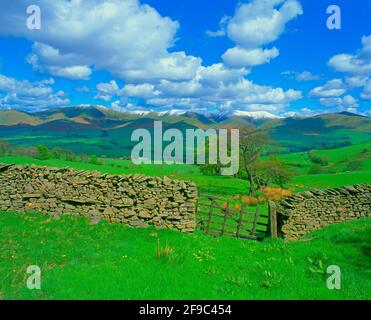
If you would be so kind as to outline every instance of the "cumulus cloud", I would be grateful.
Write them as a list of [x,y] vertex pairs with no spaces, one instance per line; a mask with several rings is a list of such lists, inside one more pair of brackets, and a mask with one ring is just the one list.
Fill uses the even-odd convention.
[[159,93],[160,92],[155,90],[155,86],[152,84],[140,84],[136,85],[132,84],[128,84],[123,88],[122,93],[123,94],[131,97],[135,97],[145,99],[153,98],[159,94]]
[[235,47],[227,50],[222,57],[224,62],[229,66],[238,67],[246,66],[251,67],[269,62],[271,59],[276,58],[279,54],[279,50],[275,47],[268,49],[261,48],[278,39],[280,35],[284,32],[286,24],[291,20],[303,13],[300,3],[295,0],[254,0],[249,3],[239,5],[233,17],[228,21],[227,30],[228,37],[236,43]]
[[103,100],[107,102],[111,101],[113,96],[119,95],[119,92],[120,90],[116,82],[117,81],[112,80],[108,83],[99,83],[97,86],[97,92],[98,92],[95,98],[96,99],[98,99]]
[[329,60],[328,65],[337,71],[347,73],[351,75],[362,76],[371,76],[371,35],[362,37],[362,48],[353,54],[345,54],[347,53],[339,54],[334,56]]
[[347,87],[346,86],[341,79],[334,79],[329,81],[325,84],[325,85],[317,87],[311,90],[309,94],[310,97],[323,98],[327,98],[338,97],[342,95],[347,91]]
[[233,48],[229,49],[223,54],[222,58],[226,65],[233,67],[251,67],[267,63],[272,59],[276,58],[279,54],[279,50],[275,47],[271,49],[264,49],[260,48],[252,49],[245,49],[237,46]]
[[247,71],[244,69],[230,69],[222,64],[216,64],[209,67],[204,67],[200,68],[195,78],[189,81],[173,82],[175,81],[164,80],[159,83],[154,85],[146,84],[145,90],[139,90],[134,86],[125,86],[123,92],[131,97],[137,98],[141,98],[143,91],[147,91],[147,98],[146,103],[156,106],[161,106],[171,108],[200,108],[200,106],[207,108],[224,109],[228,108],[230,109],[237,108],[241,110],[250,110],[252,111],[263,110],[276,112],[283,109],[291,102],[301,98],[301,92],[290,89],[286,91],[281,88],[273,88],[269,86],[263,86],[255,84],[251,81],[246,79],[244,76]]
[[227,24],[230,19],[230,17],[229,16],[225,16],[220,20],[219,25],[219,29],[215,31],[207,30],[206,32],[206,36],[211,37],[222,37],[226,35],[226,28]]
[[342,98],[342,105],[347,108],[357,108],[359,105],[357,101],[354,97],[350,95],[347,95]]
[[[265,63],[278,56],[278,48],[264,48],[263,46],[276,40],[283,33],[288,22],[302,13],[301,6],[297,0],[256,0],[239,6],[234,17],[222,20],[220,27],[235,43],[235,47],[228,50],[223,57],[224,62],[208,66],[202,65],[202,59],[173,49],[179,24],[170,18],[161,16],[153,7],[141,3],[137,0],[83,0],[57,1],[39,0],[38,4],[42,7],[43,27],[35,32],[27,29],[24,20],[25,10],[28,0],[16,0],[0,2],[0,35],[20,37],[28,39],[34,44],[27,60],[36,71],[74,80],[88,80],[95,70],[104,70],[109,72],[113,79],[124,80],[125,86],[120,89],[115,80],[97,85],[95,98],[112,103],[116,108],[127,107],[131,98],[142,99],[143,104],[172,108],[237,108],[241,110],[256,110],[279,111],[301,97],[301,92],[256,84],[246,78],[253,66]],[[63,100],[58,95],[54,94],[56,98]]]
[[49,67],[49,71],[52,75],[65,78],[72,80],[87,80],[89,79],[92,72],[90,68],[86,66],[80,66],[64,67],[66,68],[60,67],[56,67],[52,66],[54,67]]
[[354,109],[358,107],[359,105],[357,101],[354,97],[350,95],[347,95],[342,98],[341,97],[321,98],[320,99],[320,104],[327,107],[339,107],[343,110],[344,109],[348,110],[350,108]]
[[152,7],[140,4],[138,0],[108,0],[103,2],[98,0],[49,1],[45,0],[39,0],[38,4],[42,7],[43,27],[35,33],[27,29],[24,21],[25,9],[29,1],[25,0],[15,0],[13,1],[2,1],[0,5],[0,18],[2,22],[0,29],[0,34],[22,37],[26,38],[34,42],[33,52],[28,60],[38,71],[46,71],[54,75],[74,79],[87,79],[90,75],[92,67],[107,70],[113,75],[126,80],[137,81],[141,80],[150,81],[161,79],[180,80],[187,80],[193,77],[201,63],[201,59],[193,56],[188,56],[183,52],[168,52],[174,43],[179,24],[168,17],[163,17]]
[[0,74],[0,109],[20,109],[28,111],[32,111],[60,106],[66,106],[69,104],[69,100],[63,91],[54,92],[52,88],[49,85],[54,81],[47,80],[36,82],[31,82],[26,80],[22,81]]
[[239,6],[234,16],[230,21],[227,29],[229,37],[241,46],[245,48],[256,48],[274,41],[278,39],[285,29],[285,25],[291,20],[303,13],[303,11],[299,2],[295,0],[263,0],[265,1],[255,0],[247,4],[243,4]]
[[361,94],[361,98],[365,100],[371,100],[371,79],[369,79],[366,84],[364,88],[362,93]]
[[281,116],[285,117],[305,117],[317,115],[319,113],[321,113],[321,111],[317,111],[313,110],[310,108],[305,107],[298,110],[292,111],[288,111],[281,114]]
[[351,88],[364,87],[367,82],[369,78],[368,76],[349,76],[345,78],[345,80],[348,86]]

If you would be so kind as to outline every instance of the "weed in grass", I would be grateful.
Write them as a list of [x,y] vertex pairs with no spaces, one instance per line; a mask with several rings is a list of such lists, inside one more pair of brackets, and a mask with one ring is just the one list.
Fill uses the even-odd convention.
[[219,273],[219,269],[216,267],[208,267],[210,268],[206,268],[204,272],[206,275],[211,276],[215,275]]
[[322,260],[318,259],[313,259],[308,257],[307,260],[310,262],[311,266],[309,269],[310,272],[314,274],[320,274],[324,276],[326,273],[326,269]]
[[290,256],[289,258],[285,260],[286,263],[292,265],[293,263],[292,257]]
[[155,255],[157,259],[164,260],[169,260],[174,253],[174,248],[168,245],[167,241],[165,245],[166,246],[161,246],[160,243],[160,239],[158,239],[157,244]]
[[215,256],[213,255],[212,254],[209,249],[204,248],[204,249],[199,250],[195,253],[193,255],[198,262],[205,262],[215,260]]
[[251,286],[251,284],[246,277],[240,276],[239,277],[233,276],[229,276],[225,279],[225,283],[227,283],[227,284],[239,287],[244,286]]
[[261,287],[266,288],[278,287],[282,279],[282,275],[279,275],[278,273],[270,271],[264,271],[264,275],[260,283]]
[[235,292],[231,289],[233,288],[227,287],[223,287],[218,290],[222,295],[229,297],[233,296]]

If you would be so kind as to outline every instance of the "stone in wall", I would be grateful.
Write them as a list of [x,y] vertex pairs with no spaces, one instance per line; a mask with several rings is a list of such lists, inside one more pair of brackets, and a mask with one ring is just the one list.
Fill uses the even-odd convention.
[[134,227],[145,227],[152,225],[158,228],[167,228],[179,230],[183,232],[193,232],[196,225],[195,213],[198,194],[196,186],[193,182],[174,180],[167,178],[151,177],[138,174],[124,175],[112,175],[82,170],[73,170],[69,168],[50,168],[46,167],[0,164],[0,211],[25,212],[37,212],[43,214],[61,215],[66,214],[86,216],[96,221],[102,219],[112,222],[119,222]]
[[347,186],[325,190],[313,189],[309,191],[299,193],[286,198],[277,205],[277,219],[279,234],[287,240],[293,240],[298,239],[309,232],[320,229],[330,224],[367,217],[371,217],[371,184],[358,184],[353,186]]

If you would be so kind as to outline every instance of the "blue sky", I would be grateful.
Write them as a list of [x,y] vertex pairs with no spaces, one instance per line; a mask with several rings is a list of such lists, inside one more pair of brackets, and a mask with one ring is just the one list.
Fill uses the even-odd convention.
[[[123,111],[148,110],[160,111],[173,110],[264,112],[284,116],[297,114],[304,115],[327,112],[349,111],[370,115],[371,93],[371,0],[253,0],[249,1],[217,0],[212,1],[178,0],[106,0],[39,1],[15,0],[0,3],[0,109],[17,109],[31,111],[85,104],[101,105]],[[26,25],[27,18],[26,7],[32,4],[38,5],[41,11],[41,30],[29,30]],[[327,6],[337,4],[341,10],[341,30],[327,29]]]

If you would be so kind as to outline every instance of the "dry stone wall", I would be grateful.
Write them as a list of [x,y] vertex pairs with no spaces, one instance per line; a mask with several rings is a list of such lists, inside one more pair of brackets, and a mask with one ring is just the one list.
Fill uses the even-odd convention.
[[371,217],[371,184],[358,184],[358,185],[322,190],[315,189],[308,191],[299,193],[289,197],[280,202],[277,207],[277,221],[279,234],[289,240],[294,240],[311,231],[317,230],[334,223],[358,219],[364,217]]
[[145,227],[149,225],[153,225],[159,228],[168,228],[175,229],[185,232],[192,232],[195,228],[195,214],[197,198],[197,189],[193,182],[180,181],[167,178],[152,177],[135,174],[131,175],[110,175],[89,171],[43,167],[0,164],[0,211],[25,212],[36,212],[55,215],[70,214],[91,217],[94,222],[102,219],[112,222],[120,222],[135,227]]

